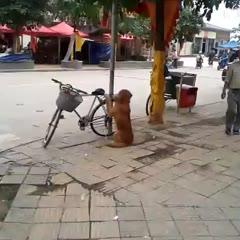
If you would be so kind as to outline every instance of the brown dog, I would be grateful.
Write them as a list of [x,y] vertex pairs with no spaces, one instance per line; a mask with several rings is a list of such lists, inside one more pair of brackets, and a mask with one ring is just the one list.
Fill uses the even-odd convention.
[[113,118],[116,124],[116,131],[114,135],[114,142],[108,146],[119,148],[130,146],[133,142],[133,133],[131,124],[130,111],[130,100],[132,96],[132,94],[127,90],[124,89],[119,91],[119,93],[112,98],[110,98],[110,96],[106,98],[107,109],[109,116]]

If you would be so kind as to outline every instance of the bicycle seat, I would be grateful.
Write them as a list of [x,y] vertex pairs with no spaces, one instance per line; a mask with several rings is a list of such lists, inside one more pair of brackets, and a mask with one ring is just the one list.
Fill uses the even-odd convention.
[[92,92],[92,95],[96,95],[96,96],[100,95],[104,95],[105,94],[105,90],[101,88],[97,88],[96,90]]

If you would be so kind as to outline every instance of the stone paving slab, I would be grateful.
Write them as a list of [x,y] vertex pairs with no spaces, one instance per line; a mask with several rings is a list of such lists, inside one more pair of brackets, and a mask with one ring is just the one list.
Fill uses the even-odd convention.
[[81,239],[89,239],[89,227],[90,229],[89,223],[62,223],[61,226],[59,235],[59,239],[64,240]]
[[90,221],[89,212],[89,208],[67,208],[63,210],[65,211],[64,212],[62,218],[62,222],[88,222]]
[[58,223],[49,223],[47,224],[34,224],[31,228],[30,234],[29,236],[29,240],[39,240],[54,239],[58,239],[58,237],[60,229],[60,224]]
[[119,227],[117,222],[111,221],[109,222],[94,222],[91,224],[91,228],[92,230],[91,235],[92,239],[107,238],[119,238]]
[[59,223],[62,217],[63,209],[59,208],[38,208],[35,213],[34,218],[34,223]]
[[26,209],[22,208],[11,208],[8,213],[4,221],[6,223],[32,223],[34,218],[34,215],[36,210],[33,208]]

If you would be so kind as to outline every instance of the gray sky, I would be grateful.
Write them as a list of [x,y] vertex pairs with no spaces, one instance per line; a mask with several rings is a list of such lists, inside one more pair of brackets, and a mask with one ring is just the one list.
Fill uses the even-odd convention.
[[209,23],[226,28],[232,29],[233,27],[237,27],[240,23],[240,9],[238,10],[233,10],[225,9],[225,5],[221,5],[218,10],[217,10],[213,12],[212,17]]

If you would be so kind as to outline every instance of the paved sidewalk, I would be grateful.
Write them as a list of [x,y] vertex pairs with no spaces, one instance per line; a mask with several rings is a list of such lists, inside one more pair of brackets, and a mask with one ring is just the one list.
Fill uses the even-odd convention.
[[177,115],[173,112],[168,113],[168,121],[164,127],[156,126],[149,126],[146,119],[140,119],[133,121],[136,139],[134,145],[128,148],[120,149],[114,149],[106,147],[107,139],[96,139],[90,134],[81,140],[76,133],[60,138],[55,138],[50,144],[48,149],[42,149],[41,142],[37,142],[15,148],[0,154],[0,173],[1,177],[0,190],[0,239],[9,240],[70,240],[74,239],[123,240],[240,240],[240,140],[239,136],[228,137],[223,134],[224,120],[221,104],[209,106],[199,114],[193,114]]

